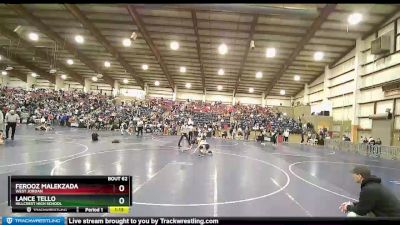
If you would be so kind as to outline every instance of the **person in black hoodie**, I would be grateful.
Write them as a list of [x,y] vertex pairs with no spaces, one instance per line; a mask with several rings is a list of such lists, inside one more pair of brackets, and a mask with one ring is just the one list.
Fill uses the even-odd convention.
[[343,203],[339,208],[343,213],[349,213],[346,215],[350,217],[361,216],[391,217],[400,217],[400,202],[397,198],[395,194],[381,184],[381,178],[372,175],[368,167],[364,166],[356,166],[352,172],[354,181],[361,184],[361,190],[358,202],[351,203],[347,202]]

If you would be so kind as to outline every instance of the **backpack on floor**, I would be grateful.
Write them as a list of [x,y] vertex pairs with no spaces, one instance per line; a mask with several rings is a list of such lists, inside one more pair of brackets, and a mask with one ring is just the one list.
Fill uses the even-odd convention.
[[95,131],[93,134],[92,132],[92,141],[98,141],[98,135]]

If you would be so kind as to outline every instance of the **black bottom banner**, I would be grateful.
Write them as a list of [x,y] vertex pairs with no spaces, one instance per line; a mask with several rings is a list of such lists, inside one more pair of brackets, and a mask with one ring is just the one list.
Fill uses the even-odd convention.
[[67,225],[79,225],[83,224],[90,225],[96,225],[100,224],[105,225],[168,225],[179,224],[198,225],[231,224],[254,224],[277,225],[293,224],[300,225],[320,225],[324,224],[328,225],[361,224],[397,224],[400,222],[400,218],[333,218],[242,218],[244,217],[236,218],[226,218],[222,217],[218,218],[203,218],[199,217],[195,218],[171,217],[148,217],[144,218],[130,217],[67,217]]

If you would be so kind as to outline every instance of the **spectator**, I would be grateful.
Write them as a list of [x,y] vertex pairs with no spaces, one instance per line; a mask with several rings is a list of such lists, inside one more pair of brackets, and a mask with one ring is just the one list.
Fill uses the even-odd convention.
[[368,144],[371,145],[375,145],[375,141],[371,136],[368,141]]
[[342,140],[348,142],[352,141],[351,140],[347,135],[343,135],[343,136]]

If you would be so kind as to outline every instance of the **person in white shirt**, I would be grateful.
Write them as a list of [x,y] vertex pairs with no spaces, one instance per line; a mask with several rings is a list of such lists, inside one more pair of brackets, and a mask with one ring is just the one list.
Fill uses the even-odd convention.
[[6,114],[5,120],[7,124],[6,127],[6,138],[7,140],[9,136],[9,132],[10,128],[12,129],[11,138],[11,140],[14,140],[15,131],[16,129],[17,123],[19,123],[20,119],[18,114],[16,114],[14,110],[12,110]]
[[194,132],[192,131],[194,131],[193,122],[191,122],[191,124],[189,119],[188,128],[188,138],[190,143],[193,139]]
[[127,124],[124,122],[122,122],[120,126],[120,131],[122,136],[124,134],[125,130],[129,129],[128,128]]
[[0,132],[3,132],[4,126],[4,115],[1,109],[0,110]]
[[0,144],[3,144],[3,136],[4,122],[3,123],[4,119],[3,113],[0,108]]
[[371,136],[368,141],[368,144],[373,145],[375,145],[375,141]]
[[182,139],[185,137],[188,142],[189,146],[191,145],[189,138],[188,139],[189,128],[187,124],[183,124],[185,125],[182,125],[181,130],[181,137],[178,143],[178,147],[182,147],[181,144]]
[[140,120],[137,122],[137,135],[138,137],[140,132],[141,136],[143,136],[143,129],[144,123],[142,119],[138,119]]
[[232,132],[232,140],[235,140],[237,134],[237,130],[235,127]]
[[284,133],[284,141],[287,142],[288,142],[289,135],[289,131],[287,128]]

